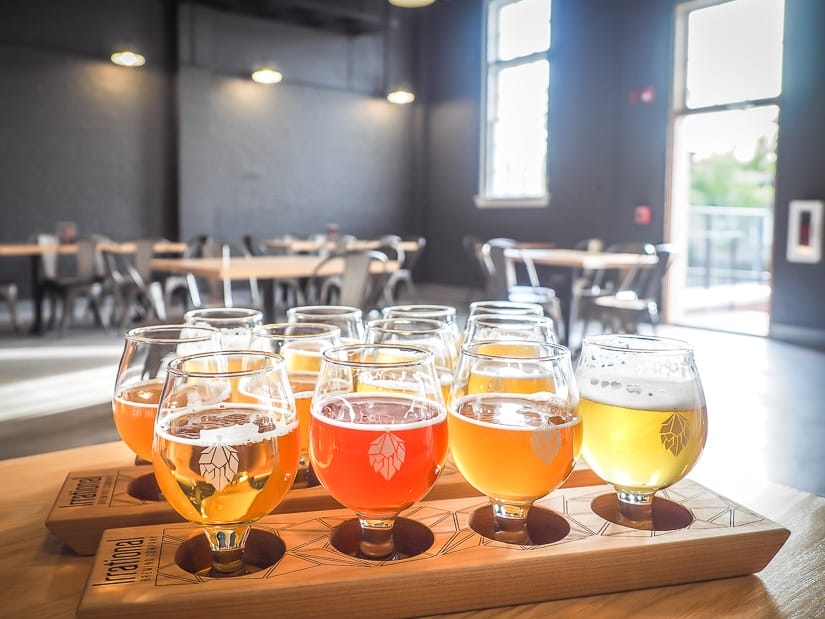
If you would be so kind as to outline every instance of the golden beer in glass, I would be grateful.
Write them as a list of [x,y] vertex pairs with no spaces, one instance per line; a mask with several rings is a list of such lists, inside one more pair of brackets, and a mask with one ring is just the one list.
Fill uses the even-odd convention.
[[251,525],[278,505],[294,482],[299,456],[299,433],[295,405],[282,358],[272,353],[252,351],[222,351],[179,358],[170,363],[156,421],[153,448],[153,466],[158,485],[169,503],[182,517],[203,527],[212,555],[212,567],[207,575],[216,577],[244,574],[243,550]]
[[579,399],[568,348],[552,343],[501,340],[503,341],[465,343],[457,365],[448,419],[449,423],[451,455],[458,469],[470,484],[490,499],[495,528],[492,534],[499,541],[520,544],[533,544],[527,526],[528,513],[534,502],[559,487],[571,473],[579,455],[581,443],[581,423],[575,411]]
[[585,338],[577,371],[581,394],[578,412],[582,420],[584,435],[582,454],[593,471],[616,488],[619,513],[617,517],[622,524],[649,526],[654,493],[681,480],[691,470],[703,450],[707,435],[707,415],[704,394],[690,345],[679,340],[637,335],[599,335]]

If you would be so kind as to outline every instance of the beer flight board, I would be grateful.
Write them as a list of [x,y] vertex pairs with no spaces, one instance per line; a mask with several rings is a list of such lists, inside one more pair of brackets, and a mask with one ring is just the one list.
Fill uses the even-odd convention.
[[[387,562],[365,561],[345,554],[357,537],[352,511],[341,508],[319,488],[294,489],[278,511],[256,524],[247,546],[249,559],[259,570],[238,578],[214,579],[196,575],[208,562],[209,553],[201,529],[176,518],[160,524],[100,530],[100,521],[94,523],[99,546],[78,610],[78,617],[142,617],[155,612],[183,618],[201,616],[204,607],[218,613],[256,613],[268,608],[280,617],[316,615],[334,608],[337,617],[408,616],[468,610],[676,584],[755,573],[764,568],[787,539],[788,530],[688,479],[662,492],[661,505],[690,515],[673,530],[638,531],[606,521],[592,507],[613,491],[584,467],[575,471],[565,486],[537,503],[536,526],[553,530],[554,540],[534,546],[516,546],[493,541],[483,535],[488,500],[476,494],[454,469],[449,467],[426,500],[403,512],[396,538],[410,558]],[[90,525],[76,520],[74,530]],[[68,497],[61,494],[54,509]]]
[[690,480],[682,480],[656,497],[666,517],[660,530],[640,531],[611,523],[597,514],[593,507],[613,492],[610,486],[595,485],[591,471],[582,468],[571,476],[567,486],[537,502],[536,525],[553,531],[556,539],[534,546],[514,546],[485,538],[487,499],[466,492],[468,487],[454,471],[445,477],[441,490],[403,513],[396,538],[409,559],[374,563],[346,555],[357,536],[352,512],[343,508],[271,514],[256,524],[247,546],[250,560],[259,570],[238,578],[211,579],[196,574],[208,564],[209,553],[201,529],[186,522],[108,529],[103,533],[78,611],[80,619],[103,617],[142,617],[154,613],[185,618],[200,616],[206,606],[214,614],[258,612],[267,607],[278,617],[322,615],[333,609],[338,617],[407,616],[461,611],[692,582],[750,574],[763,570],[785,541],[790,531]]

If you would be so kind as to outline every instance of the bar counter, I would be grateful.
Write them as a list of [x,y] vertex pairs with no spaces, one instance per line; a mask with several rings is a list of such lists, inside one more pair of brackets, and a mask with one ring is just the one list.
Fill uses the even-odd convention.
[[[790,530],[792,535],[767,567],[756,575],[674,586],[456,613],[444,616],[465,618],[574,616],[593,617],[813,617],[825,614],[825,498],[768,482],[747,483],[723,478],[696,480]],[[94,557],[76,555],[47,530],[44,523],[67,473],[73,470],[129,466],[134,456],[122,442],[114,442],[14,459],[0,461],[0,477],[6,484],[7,497],[0,508],[0,520],[5,536],[3,559],[0,563],[0,617],[74,617]],[[501,579],[506,587],[507,572],[502,570]]]

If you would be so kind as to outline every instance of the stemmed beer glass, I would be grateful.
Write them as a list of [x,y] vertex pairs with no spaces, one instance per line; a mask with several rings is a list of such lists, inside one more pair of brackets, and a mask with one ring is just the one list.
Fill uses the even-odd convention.
[[116,377],[112,405],[114,422],[119,435],[140,460],[148,464],[151,460],[154,422],[169,362],[176,357],[197,353],[217,350],[220,344],[218,331],[210,327],[176,324],[167,324],[130,329],[126,334],[124,346]]
[[503,340],[464,343],[456,369],[449,415],[451,455],[458,469],[470,484],[490,499],[493,520],[490,532],[478,531],[502,542],[517,544],[550,543],[545,532],[533,536],[528,526],[528,515],[534,502],[559,487],[571,473],[579,454],[581,442],[581,424],[576,412],[579,397],[568,348],[553,343]]
[[330,324],[312,323],[272,323],[257,328],[254,332],[255,339],[254,348],[278,354],[284,358],[288,377],[295,400],[300,429],[301,445],[301,455],[295,487],[315,486],[319,483],[312,472],[309,457],[309,441],[310,405],[319,374],[321,362],[321,355],[324,350],[341,344],[339,327]]
[[294,482],[299,456],[299,433],[295,405],[282,358],[272,353],[249,351],[221,351],[178,358],[170,362],[155,424],[153,468],[160,488],[168,502],[182,517],[203,527],[211,551],[212,563],[207,575],[215,577],[245,574],[243,551],[252,524],[276,508]]
[[446,460],[448,447],[446,413],[440,386],[433,361],[433,353],[422,348],[400,345],[374,345],[364,344],[332,348],[323,353],[320,376],[311,406],[310,451],[314,472],[323,485],[334,498],[357,513],[360,531],[360,540],[356,554],[364,559],[391,560],[401,557],[393,533],[398,514],[425,496],[433,486]]
[[682,479],[692,468],[703,450],[707,434],[707,415],[704,393],[691,346],[680,340],[650,336],[610,334],[591,336],[584,339],[576,374],[581,392],[579,409],[584,435],[582,454],[592,470],[616,489],[616,507],[596,512],[607,519],[633,528],[653,529],[654,494]]
[[329,324],[336,326],[340,329],[341,342],[350,344],[363,342],[365,338],[365,329],[363,321],[363,312],[359,308],[348,306],[298,306],[287,309],[287,318],[290,323],[303,323],[307,322]]
[[422,347],[433,352],[437,375],[440,381],[445,402],[449,400],[456,358],[455,346],[452,332],[449,325],[436,320],[405,318],[384,318],[371,321],[367,324],[367,343],[378,344],[403,344]]
[[263,324],[263,315],[260,310],[248,308],[230,307],[210,307],[192,309],[184,314],[184,321],[189,324],[210,326],[220,331],[221,349],[226,350],[246,350],[251,348],[253,330]]

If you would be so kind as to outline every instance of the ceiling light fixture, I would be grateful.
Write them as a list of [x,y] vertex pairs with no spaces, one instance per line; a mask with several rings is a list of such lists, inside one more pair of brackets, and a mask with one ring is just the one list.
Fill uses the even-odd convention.
[[270,85],[282,82],[283,76],[281,72],[269,67],[263,67],[254,71],[251,75],[252,80],[257,83]]
[[392,103],[397,104],[406,104],[411,103],[415,100],[415,96],[412,91],[402,88],[398,88],[393,90],[387,94],[387,100]]
[[126,67],[137,67],[145,65],[145,57],[141,54],[132,50],[121,50],[111,54],[110,59],[115,64]]
[[433,4],[436,0],[389,0],[390,4],[398,7],[407,8],[417,8],[427,6]]

